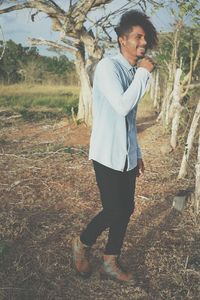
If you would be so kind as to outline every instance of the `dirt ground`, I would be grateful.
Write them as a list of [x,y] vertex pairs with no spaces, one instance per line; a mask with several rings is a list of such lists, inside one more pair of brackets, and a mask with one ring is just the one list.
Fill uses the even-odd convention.
[[200,293],[200,246],[199,223],[193,212],[193,203],[189,199],[183,212],[179,212],[172,207],[173,198],[180,189],[187,190],[193,188],[194,182],[192,172],[186,179],[179,181],[177,177],[182,151],[178,148],[175,152],[171,152],[168,143],[168,137],[150,112],[139,116],[138,123],[138,129],[140,144],[143,152],[146,169],[145,176],[137,180],[136,201],[136,210],[130,221],[121,257],[124,264],[128,265],[134,276],[135,283],[131,285],[122,284],[111,280],[100,280],[98,271],[107,235],[106,231],[99,239],[93,249],[91,259],[95,268],[90,279],[84,280],[75,274],[72,264],[71,241],[100,209],[99,193],[96,186],[94,174],[91,163],[88,159],[88,148],[90,131],[83,124],[77,126],[67,119],[59,121],[46,120],[36,123],[30,123],[12,119],[8,121],[1,122],[0,137],[0,300],[44,300],[48,299],[57,300],[119,300],[130,299],[150,300],[172,299],[179,300],[187,299],[198,300]]

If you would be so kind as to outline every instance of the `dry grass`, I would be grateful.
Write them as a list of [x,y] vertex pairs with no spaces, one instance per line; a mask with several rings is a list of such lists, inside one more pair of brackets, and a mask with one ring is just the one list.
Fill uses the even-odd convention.
[[123,249],[122,258],[134,275],[136,285],[128,286],[112,281],[101,281],[97,273],[105,243],[106,233],[100,237],[93,249],[92,261],[94,266],[94,272],[90,279],[84,280],[76,276],[72,267],[71,240],[78,234],[92,216],[100,210],[99,197],[91,164],[87,158],[89,135],[89,130],[82,125],[77,127],[66,120],[58,123],[48,121],[32,124],[14,121],[9,126],[1,128],[0,137],[1,150],[0,157],[0,230],[1,234],[0,251],[0,300],[34,300],[39,299],[66,300],[103,300],[107,299],[118,300],[150,300],[173,299],[198,300],[200,292],[199,227],[198,222],[193,213],[192,203],[188,202],[187,206],[183,213],[179,213],[172,208],[172,198],[179,188],[190,188],[194,184],[192,175],[180,182],[176,179],[180,162],[180,155],[179,150],[173,154],[163,155],[161,150],[167,139],[163,134],[161,127],[153,121],[152,116],[147,115],[139,119],[139,135],[146,163],[146,176],[138,180],[136,199],[136,210],[129,225]]
[[72,106],[75,113],[76,113],[78,109],[79,87],[74,86],[46,85],[37,85],[15,84],[17,85],[4,86],[0,86],[0,115],[10,116],[14,112],[18,114],[20,113],[25,120],[39,120],[43,118],[48,118],[52,117],[56,118],[60,118],[66,115],[70,116],[72,113]]
[[30,84],[32,85],[24,84],[14,84],[12,85],[7,85],[9,86],[4,85],[0,85],[0,95],[3,96],[16,96],[21,95],[19,96],[28,95],[33,95],[38,94],[45,95],[49,95],[49,96],[57,94],[65,94],[69,92],[78,95],[79,93],[80,88],[76,86],[72,86],[54,85],[36,85]]

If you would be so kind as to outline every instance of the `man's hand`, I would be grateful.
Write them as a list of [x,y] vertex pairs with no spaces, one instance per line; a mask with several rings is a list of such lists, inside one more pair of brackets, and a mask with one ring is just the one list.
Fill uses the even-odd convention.
[[137,169],[138,169],[137,177],[142,176],[140,175],[144,175],[144,171],[145,169],[144,164],[142,159],[138,159]]
[[139,60],[139,61],[137,65],[138,67],[142,67],[146,69],[150,72],[152,72],[154,70],[155,66],[155,64],[151,58],[147,56],[146,55],[143,59]]

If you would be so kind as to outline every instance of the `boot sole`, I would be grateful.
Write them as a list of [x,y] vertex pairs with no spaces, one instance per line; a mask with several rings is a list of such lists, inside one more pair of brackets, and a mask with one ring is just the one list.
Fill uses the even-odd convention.
[[76,275],[84,279],[87,279],[91,277],[92,273],[83,273],[77,270],[76,266],[75,265],[74,263],[74,267]]
[[106,273],[101,273],[103,272],[99,271],[99,275],[101,280],[109,280],[116,281],[116,282],[125,284],[130,285],[134,285],[135,283],[134,279],[133,278],[127,281],[123,280],[121,280],[113,276]]
[[74,256],[74,245],[72,242],[72,252],[73,258],[72,262],[73,268],[75,271],[76,275],[77,275],[82,278],[84,279],[88,279],[92,274],[92,272],[87,273],[81,272],[77,269]]

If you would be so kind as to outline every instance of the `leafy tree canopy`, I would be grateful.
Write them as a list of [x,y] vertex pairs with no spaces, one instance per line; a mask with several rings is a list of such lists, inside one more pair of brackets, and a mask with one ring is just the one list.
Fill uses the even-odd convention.
[[[25,47],[20,44],[18,44],[11,40],[6,42],[6,47],[0,66],[0,79],[2,83],[8,84],[15,83],[23,81],[40,82],[46,81],[51,78],[51,81],[56,81],[56,84],[59,80],[64,83],[67,83],[67,77],[71,76],[75,76],[75,67],[73,62],[71,61],[64,55],[49,57],[40,55],[37,47]],[[0,45],[3,45],[3,41],[0,41]]]

